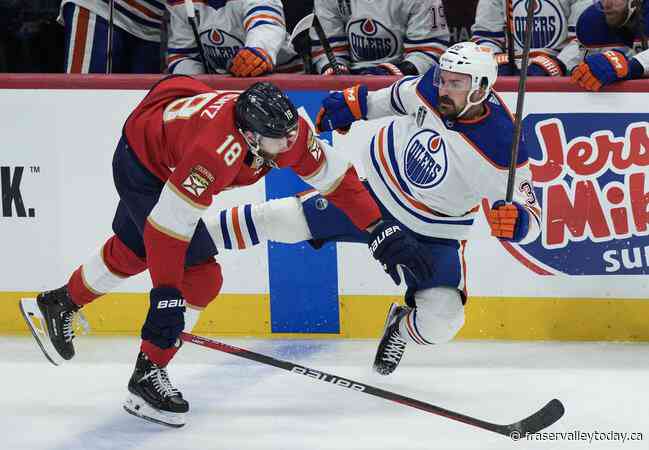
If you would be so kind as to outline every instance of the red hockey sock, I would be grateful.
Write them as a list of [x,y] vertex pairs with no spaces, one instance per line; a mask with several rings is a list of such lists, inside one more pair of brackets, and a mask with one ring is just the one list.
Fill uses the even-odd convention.
[[[180,346],[173,346],[169,348],[165,349],[158,347],[152,343],[148,341],[143,340],[141,344],[141,351],[148,357],[150,361],[157,365],[161,367],[165,367],[174,356],[180,348]],[[182,340],[177,342],[182,343]]]

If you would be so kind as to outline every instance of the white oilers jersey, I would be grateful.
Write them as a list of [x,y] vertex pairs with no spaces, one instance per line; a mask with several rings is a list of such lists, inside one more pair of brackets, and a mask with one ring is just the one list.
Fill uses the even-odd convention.
[[[161,28],[165,9],[164,0],[114,0],[113,19],[114,25],[141,39],[154,42],[160,42],[161,38]],[[109,0],[63,0],[61,4],[60,13],[58,20],[62,24],[64,21],[62,13],[64,5],[68,3],[72,3],[84,8],[109,21]]]
[[[372,140],[364,161],[370,186],[387,210],[399,221],[416,233],[431,237],[462,240],[467,238],[482,199],[487,198],[491,202],[505,199],[513,129],[512,117],[496,93],[492,93],[487,102],[487,112],[483,117],[470,121],[444,120],[437,111],[437,89],[433,84],[433,70],[422,76],[404,78],[387,88],[368,94],[368,120],[396,114],[401,116],[379,130]],[[524,206],[530,217],[529,231],[522,243],[534,241],[540,232],[540,210],[534,194],[526,147],[520,146],[514,192],[514,201]]]
[[[270,56],[276,71],[290,71],[290,66],[297,68],[301,61],[290,45],[286,31],[283,7],[280,0],[193,0],[198,24],[198,32],[207,63],[213,73],[225,74],[229,63],[240,48],[247,47],[258,47],[264,49]],[[167,5],[170,15],[170,25],[167,63],[169,72],[179,74],[196,74],[205,73],[199,54],[195,38],[187,16],[184,0],[167,0]]]
[[[337,59],[342,63],[354,69],[374,66],[380,63],[398,63],[405,60],[411,62],[421,74],[434,64],[448,46],[449,34],[445,19],[441,0],[314,0],[314,9]],[[313,49],[313,60],[318,71],[322,72],[328,61],[315,31],[311,29],[311,38]]]
[[[531,49],[531,55],[545,53],[558,59],[565,65],[568,73],[581,61],[582,57],[576,38],[575,30],[578,18],[587,7],[592,4],[592,0],[534,0],[535,7]],[[513,23],[515,47],[515,55],[521,55],[523,46],[528,2],[524,0],[480,0],[477,7],[475,23],[472,28],[472,40],[478,44],[487,46],[494,49],[496,53],[506,52],[506,39],[505,35],[506,13],[509,4],[513,9]]]

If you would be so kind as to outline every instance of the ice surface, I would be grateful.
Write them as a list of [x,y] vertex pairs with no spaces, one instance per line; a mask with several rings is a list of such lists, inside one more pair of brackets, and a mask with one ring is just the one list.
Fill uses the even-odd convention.
[[561,432],[641,432],[644,440],[631,442],[599,441],[512,442],[508,438],[362,393],[354,392],[220,352],[186,344],[169,369],[171,379],[190,402],[191,410],[184,429],[171,429],[143,421],[126,414],[121,407],[138,348],[137,339],[82,337],[76,341],[78,357],[67,366],[55,367],[46,362],[30,337],[0,337],[0,378],[3,388],[0,398],[0,448],[8,450],[100,450],[257,449],[262,450],[361,449],[375,450],[436,449],[545,449],[649,449],[649,344],[456,342],[429,348],[409,346],[398,370],[390,377],[378,376],[369,371],[375,348],[374,341],[332,340],[222,340],[232,344],[373,385],[492,422],[506,424],[523,418],[556,396],[566,405],[566,416],[546,431]]

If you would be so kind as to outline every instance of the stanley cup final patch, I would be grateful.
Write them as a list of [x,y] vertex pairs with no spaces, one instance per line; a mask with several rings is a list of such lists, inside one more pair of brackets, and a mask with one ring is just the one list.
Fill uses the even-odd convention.
[[183,188],[194,196],[199,198],[214,180],[213,175],[201,165],[198,165],[193,167],[189,175],[182,184]]

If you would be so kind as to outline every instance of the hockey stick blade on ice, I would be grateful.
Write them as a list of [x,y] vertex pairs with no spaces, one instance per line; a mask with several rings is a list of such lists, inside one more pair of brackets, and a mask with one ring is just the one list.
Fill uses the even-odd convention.
[[203,337],[187,333],[181,333],[181,339],[186,342],[238,356],[253,361],[272,366],[300,375],[348,389],[388,400],[469,425],[510,437],[520,438],[528,434],[533,434],[550,426],[560,419],[565,412],[563,404],[558,399],[553,399],[538,411],[526,418],[508,425],[503,425],[491,423],[399,394],[346,378],[341,377],[301,365],[278,359],[241,348]]

